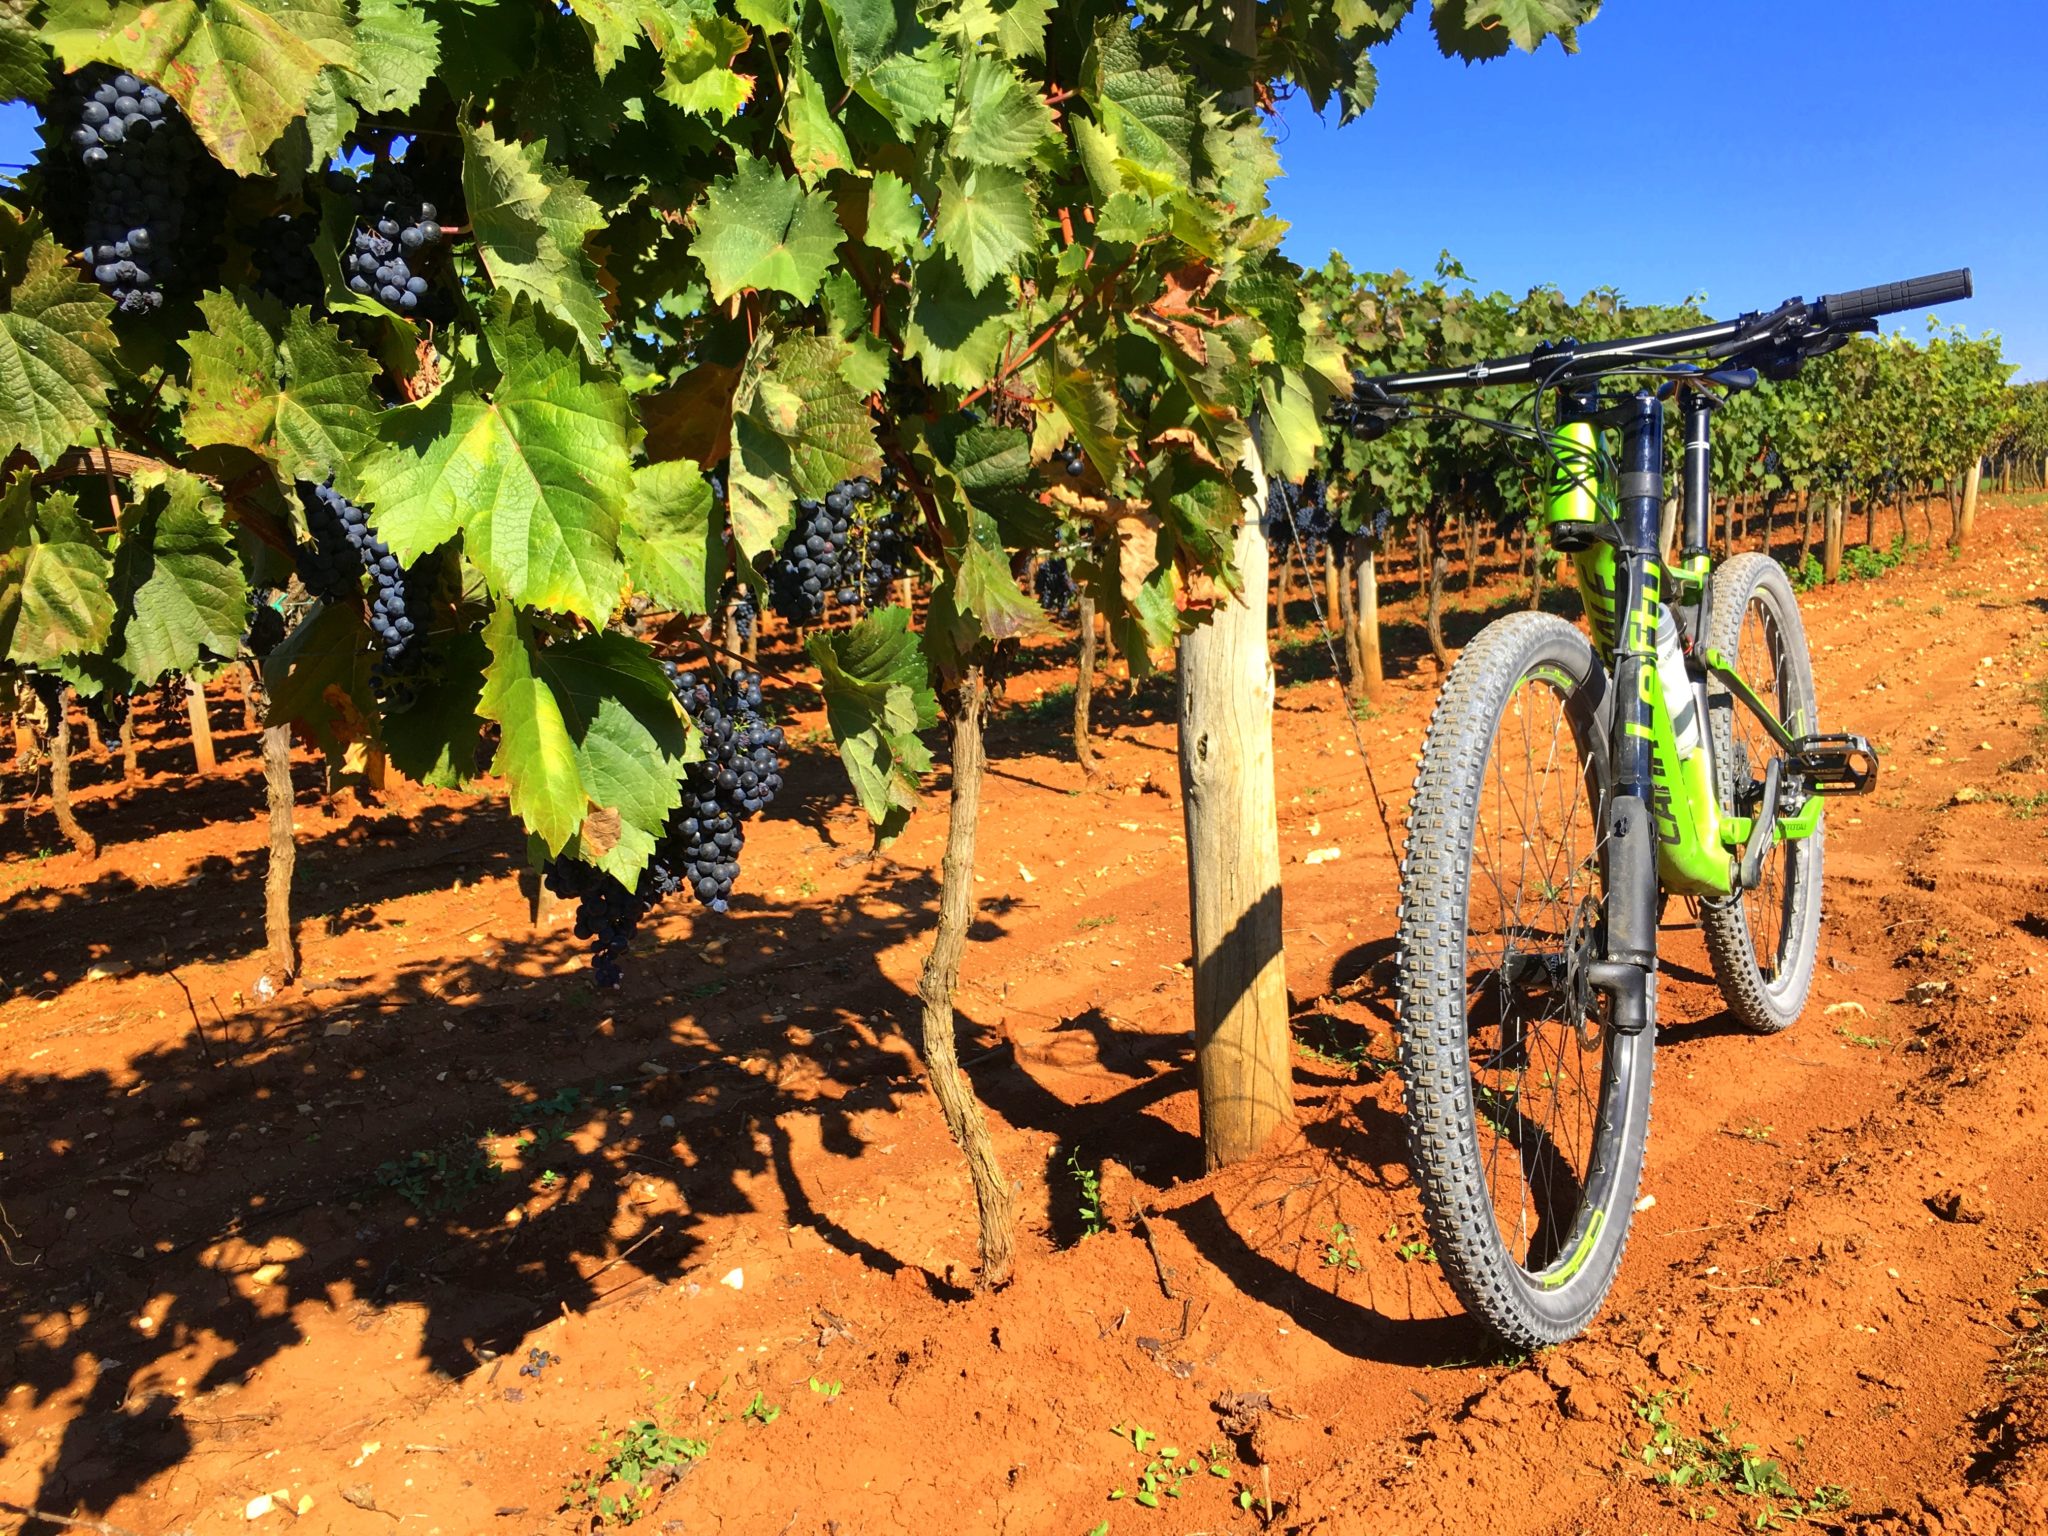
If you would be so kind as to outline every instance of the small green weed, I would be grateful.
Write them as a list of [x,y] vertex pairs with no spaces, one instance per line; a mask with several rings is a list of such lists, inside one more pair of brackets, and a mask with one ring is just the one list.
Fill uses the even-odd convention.
[[1889,1048],[1892,1043],[1889,1037],[1856,1033],[1845,1026],[1838,1026],[1836,1033],[1849,1043],[1867,1049],[1879,1050]]
[[417,1150],[406,1157],[384,1163],[376,1170],[372,1181],[379,1188],[395,1193],[417,1210],[430,1215],[444,1214],[464,1204],[477,1192],[500,1177],[503,1168],[478,1141],[466,1140],[439,1148]]
[[1078,1146],[1070,1149],[1063,1163],[1064,1170],[1072,1182],[1080,1235],[1083,1239],[1110,1230],[1111,1225],[1103,1212],[1100,1166],[1083,1161]]
[[1358,1025],[1320,1011],[1297,1019],[1291,1025],[1296,1046],[1305,1056],[1327,1067],[1349,1070],[1361,1080],[1382,1076],[1394,1068],[1394,1060],[1374,1055],[1373,1036]]
[[1419,1260],[1430,1263],[1438,1263],[1438,1256],[1426,1236],[1403,1239],[1399,1223],[1391,1223],[1382,1237],[1382,1241],[1394,1245],[1396,1256],[1403,1264]]
[[[1721,1423],[1695,1435],[1673,1421],[1672,1409],[1687,1405],[1690,1392],[1667,1389],[1633,1399],[1633,1411],[1650,1433],[1637,1453],[1643,1465],[1652,1469],[1652,1481],[1666,1490],[1712,1491],[1758,1501],[1745,1523],[1756,1531],[1774,1530],[1814,1514],[1841,1509],[1849,1502],[1846,1491],[1835,1485],[1821,1485],[1802,1495],[1779,1461],[1760,1455],[1757,1445],[1736,1439],[1741,1427],[1726,1407]],[[1711,1522],[1718,1516],[1718,1507],[1705,1504],[1686,1508],[1689,1518]]]
[[749,1404],[742,1412],[741,1417],[764,1427],[773,1423],[780,1417],[782,1409],[767,1402],[763,1391],[757,1390]]
[[1076,928],[1083,931],[1092,930],[1114,925],[1117,920],[1114,914],[1099,914],[1078,920],[1076,924]]
[[1326,1267],[1358,1272],[1363,1266],[1347,1225],[1340,1222],[1331,1224],[1329,1241],[1324,1246],[1322,1261]]
[[843,1383],[839,1381],[822,1381],[813,1375],[809,1380],[809,1389],[828,1402],[837,1400],[843,1390]]
[[631,1526],[647,1512],[653,1499],[678,1480],[689,1465],[709,1454],[707,1441],[674,1435],[663,1430],[650,1418],[633,1421],[612,1440],[597,1439],[586,1450],[604,1459],[598,1469],[566,1489],[560,1509],[586,1512],[596,1525]]
[[1774,1126],[1760,1122],[1751,1116],[1735,1132],[1743,1139],[1758,1143],[1770,1144],[1774,1131]]
[[[1184,1458],[1178,1446],[1160,1445],[1139,1475],[1134,1490],[1115,1486],[1107,1496],[1111,1502],[1129,1498],[1142,1507],[1160,1509],[1164,1498],[1178,1499],[1187,1480],[1205,1474],[1225,1480],[1231,1476],[1223,1445],[1213,1444],[1205,1451],[1189,1451]],[[1139,1426],[1120,1422],[1110,1431],[1129,1442],[1140,1456],[1147,1455],[1147,1447],[1159,1437]],[[1099,1530],[1108,1527],[1105,1520]]]
[[1047,723],[1072,717],[1075,689],[1073,683],[1061,683],[1048,688],[1040,695],[1016,711],[1026,719],[1035,723]]

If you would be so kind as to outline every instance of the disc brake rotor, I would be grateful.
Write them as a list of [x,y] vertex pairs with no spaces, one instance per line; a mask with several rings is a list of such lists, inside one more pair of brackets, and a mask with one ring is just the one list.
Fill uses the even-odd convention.
[[1599,1049],[1606,1028],[1599,1015],[1597,994],[1590,981],[1590,967],[1601,958],[1602,948],[1600,901],[1590,893],[1575,905],[1566,931],[1564,991],[1565,1018],[1585,1051]]

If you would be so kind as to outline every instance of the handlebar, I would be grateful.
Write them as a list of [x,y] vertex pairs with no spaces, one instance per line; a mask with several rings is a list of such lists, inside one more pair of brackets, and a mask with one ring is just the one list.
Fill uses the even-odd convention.
[[1697,354],[1732,363],[1811,344],[1813,353],[1835,347],[1846,333],[1866,328],[1879,316],[1971,297],[1973,288],[1970,270],[1962,269],[1828,295],[1810,303],[1795,297],[1771,311],[1659,334],[1594,343],[1553,342],[1523,354],[1421,373],[1356,377],[1368,403],[1400,394],[1516,383],[1565,383],[1636,362],[1655,363]]
[[1822,296],[1817,305],[1831,323],[1841,324],[1966,299],[1974,294],[1970,269],[1964,268],[1888,284],[1879,285]]

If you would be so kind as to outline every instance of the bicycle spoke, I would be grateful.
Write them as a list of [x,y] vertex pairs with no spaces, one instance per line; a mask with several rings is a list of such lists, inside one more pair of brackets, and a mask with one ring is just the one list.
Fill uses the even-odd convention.
[[1598,895],[1597,835],[1584,755],[1558,686],[1546,679],[1525,677],[1504,706],[1483,778],[1468,881],[1467,1014],[1472,1097],[1496,1229],[1518,1264],[1543,1269],[1565,1251],[1583,1202],[1604,1076],[1600,1044],[1588,1051],[1566,998],[1567,951],[1582,898]]

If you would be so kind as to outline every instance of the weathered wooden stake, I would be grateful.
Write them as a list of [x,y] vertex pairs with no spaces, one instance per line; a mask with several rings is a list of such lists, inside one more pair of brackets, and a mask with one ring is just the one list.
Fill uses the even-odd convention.
[[1079,643],[1073,715],[1073,741],[1077,759],[1087,778],[1092,779],[1097,771],[1089,718],[1097,648],[1095,604],[1092,597],[1084,588],[1078,598]]
[[77,851],[90,860],[97,857],[97,840],[77,821],[71,799],[70,768],[71,739],[68,706],[69,689],[57,692],[51,727],[51,774],[53,809],[59,828]]
[[998,1165],[986,1117],[958,1057],[953,1000],[962,956],[975,905],[973,869],[984,761],[982,732],[988,700],[980,666],[969,665],[961,677],[953,723],[948,835],[942,866],[939,920],[920,983],[923,1058],[948,1128],[966,1158],[977,1205],[981,1267],[977,1283],[989,1290],[1008,1282],[1014,1261],[1014,1196]]
[[1234,554],[1244,591],[1179,642],[1179,756],[1189,874],[1199,1106],[1206,1163],[1214,1169],[1257,1154],[1277,1128],[1293,1118],[1291,1054],[1282,934],[1282,906],[1272,739],[1274,673],[1263,635],[1269,553],[1256,513],[1264,498],[1264,475],[1254,453],[1251,466],[1258,484],[1238,531]]
[[187,678],[187,712],[198,773],[209,774],[216,770],[216,758],[204,685],[197,676]]

